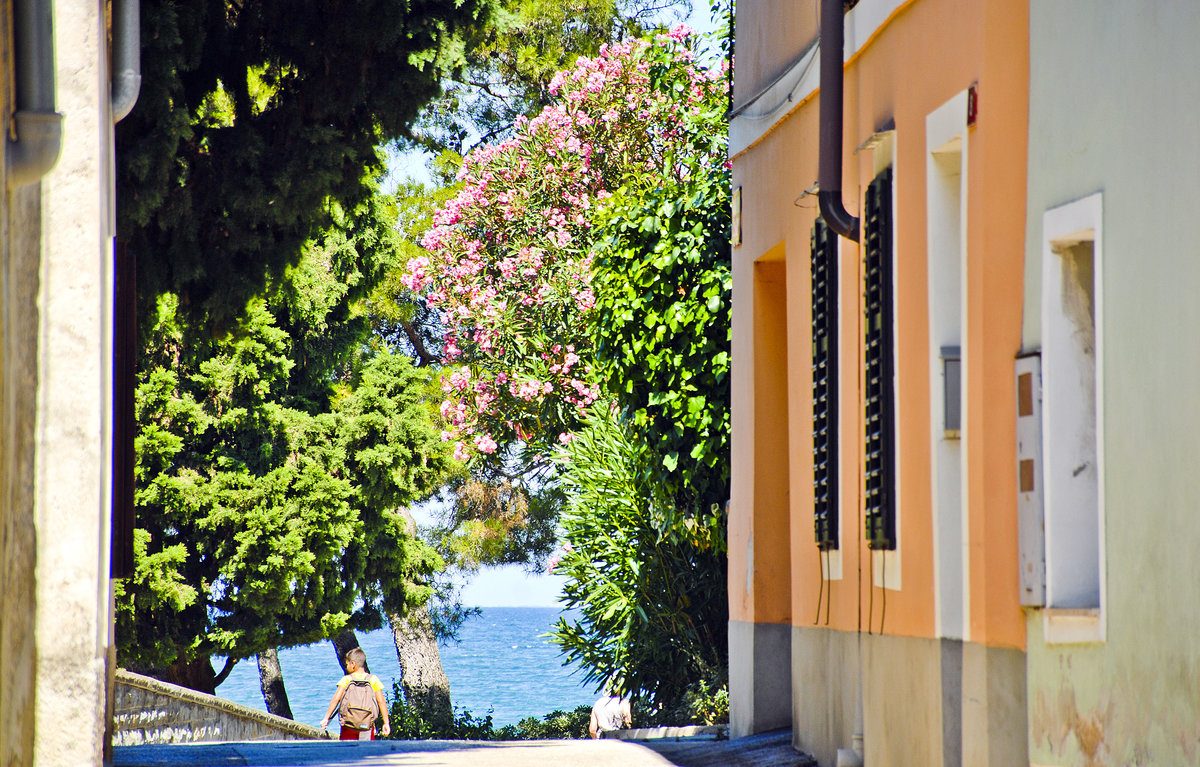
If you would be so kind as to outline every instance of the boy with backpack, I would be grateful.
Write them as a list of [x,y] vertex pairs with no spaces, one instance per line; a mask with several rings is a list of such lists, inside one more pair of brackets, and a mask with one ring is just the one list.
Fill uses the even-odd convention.
[[335,709],[339,709],[341,727],[340,740],[373,740],[375,736],[374,723],[382,713],[383,723],[381,734],[384,738],[390,734],[389,712],[382,691],[382,685],[378,678],[367,671],[365,651],[357,647],[347,652],[345,657],[346,675],[339,681],[328,710],[321,724],[323,730],[327,728]]

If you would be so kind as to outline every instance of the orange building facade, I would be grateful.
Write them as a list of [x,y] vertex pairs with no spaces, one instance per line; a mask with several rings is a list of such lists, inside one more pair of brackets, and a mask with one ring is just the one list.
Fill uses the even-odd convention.
[[733,357],[733,471],[729,521],[731,723],[734,736],[791,725],[796,746],[826,765],[850,763],[853,749],[870,765],[1007,765],[1027,763],[1025,620],[1021,605],[1017,511],[1017,396],[1013,372],[1022,341],[1029,63],[1029,3],[994,0],[858,0],[844,15],[841,199],[856,223],[854,240],[827,228],[818,209],[820,22],[817,0],[762,0],[738,5],[730,145],[735,193]]

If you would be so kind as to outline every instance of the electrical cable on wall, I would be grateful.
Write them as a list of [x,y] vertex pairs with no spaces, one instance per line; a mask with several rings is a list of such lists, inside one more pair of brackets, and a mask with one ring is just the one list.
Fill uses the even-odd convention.
[[887,589],[886,582],[886,563],[887,559],[886,552],[881,555],[882,560],[881,573],[881,585],[882,597],[880,634],[884,634],[884,624],[886,616]]
[[873,550],[868,549],[867,554],[869,558],[869,585],[868,583],[869,595],[868,626],[868,634],[873,634],[873,616],[874,594],[875,587],[874,584],[874,561]]
[[[862,624],[862,547],[866,540],[866,524],[864,504],[864,482],[862,476],[856,483],[856,507],[860,523],[860,537],[857,542],[859,550],[856,555],[857,577],[857,631],[861,636]],[[861,343],[856,343],[858,382],[857,380],[858,412],[860,419],[858,431],[861,435],[865,427],[864,403],[862,399],[865,386],[864,375],[864,350]],[[863,336],[863,311],[855,311],[855,338],[861,340]],[[856,276],[856,284],[862,286],[861,259],[859,265],[860,272]],[[864,467],[859,463],[860,474]],[[859,193],[861,199],[861,187]]]
[[[824,625],[828,627],[830,620],[830,611],[832,600],[832,584],[831,579],[828,585],[828,596],[826,600],[826,613]],[[831,554],[828,549],[824,551],[826,559],[825,560],[826,572],[830,572],[831,566],[830,560]]]
[[819,584],[818,601],[815,618],[812,625],[818,625],[820,620],[821,609],[825,587],[825,580],[823,568],[823,563],[821,558],[822,552],[819,547],[817,560],[819,572]]

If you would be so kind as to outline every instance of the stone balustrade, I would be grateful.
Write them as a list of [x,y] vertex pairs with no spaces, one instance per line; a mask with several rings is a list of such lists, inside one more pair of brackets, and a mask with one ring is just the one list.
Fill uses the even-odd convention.
[[224,699],[120,669],[115,673],[114,696],[114,725],[113,746],[192,742],[317,739],[325,737],[320,729],[244,706]]

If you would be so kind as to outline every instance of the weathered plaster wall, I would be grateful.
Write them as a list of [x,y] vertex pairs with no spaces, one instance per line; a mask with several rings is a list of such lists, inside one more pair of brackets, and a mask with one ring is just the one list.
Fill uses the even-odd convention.
[[730,670],[730,735],[735,738],[790,726],[792,714],[792,660],[791,627],[785,624],[753,623],[731,620],[729,624]]
[[216,697],[122,670],[116,672],[113,746],[124,746],[151,743],[181,743],[185,742],[318,739],[325,736],[319,728],[260,711]]
[[872,635],[797,626],[792,629],[793,682],[798,692],[793,711],[794,745],[817,758],[820,765],[834,765],[838,749],[851,747],[857,719],[856,706],[860,664],[864,697],[863,722],[866,764],[892,767],[983,765],[1006,767],[1022,764],[1025,758],[1024,653],[1014,649],[989,647],[949,640]]
[[753,14],[761,14],[772,19],[772,24],[755,23],[750,15],[745,13],[745,8],[739,9],[735,38],[737,70],[734,92],[734,104],[740,104],[751,98],[793,63],[797,54],[818,37],[818,19],[809,4],[792,0],[760,0],[754,4]]
[[781,249],[758,261],[734,266],[749,277],[741,289],[744,304],[748,304],[748,323],[739,315],[734,317],[735,334],[749,330],[751,338],[743,359],[751,360],[733,384],[752,397],[735,398],[735,419],[746,419],[738,437],[739,447],[754,456],[748,463],[753,474],[736,474],[732,482],[728,527],[729,552],[728,575],[730,612],[731,732],[738,737],[785,725],[790,717],[791,693],[788,676],[790,646],[787,639],[791,613],[789,527],[788,311],[786,297],[786,271]]
[[[40,189],[35,185],[11,191],[7,185],[6,162],[7,141],[0,141],[0,584],[0,710],[0,765],[30,765],[33,758],[33,712],[36,654],[34,636],[36,536],[34,521],[34,406],[37,383],[37,293],[41,227]],[[10,14],[0,14],[0,60],[9,61],[11,54]],[[9,105],[12,94],[10,77],[0,78],[0,101]],[[0,110],[0,135],[9,136],[9,109]]]
[[814,756],[823,767],[834,765],[838,748],[851,748],[857,718],[857,697],[860,665],[857,634],[802,626],[792,626],[792,677],[796,694],[792,710],[793,724],[793,744],[797,749]]
[[1200,300],[1200,258],[1196,247],[1200,196],[1200,148],[1194,133],[1200,118],[1200,63],[1194,42],[1200,35],[1200,7],[1193,3],[1125,3],[1118,0],[1033,0],[1031,7],[1031,74],[1028,202],[1023,343],[1032,350],[1041,347],[1042,214],[1048,209],[1099,192],[1103,193],[1102,315],[1097,318],[1103,358],[1100,380],[1103,427],[1107,639],[1103,644],[1045,645],[1041,614],[1033,611],[1027,624],[1031,761],[1040,765],[1200,764],[1200,615],[1193,607],[1200,602],[1200,526],[1197,521],[1200,475],[1194,467],[1200,451],[1200,401],[1193,385],[1200,379]]
[[111,401],[109,362],[111,356],[109,336],[111,236],[103,203],[107,190],[106,172],[110,142],[104,3],[57,3],[54,14],[57,108],[64,116],[64,146],[58,164],[42,183],[42,259],[38,297],[39,339],[36,439],[37,613],[33,629],[37,641],[36,761],[40,764],[99,764],[103,757],[107,652],[110,632],[108,422]]

